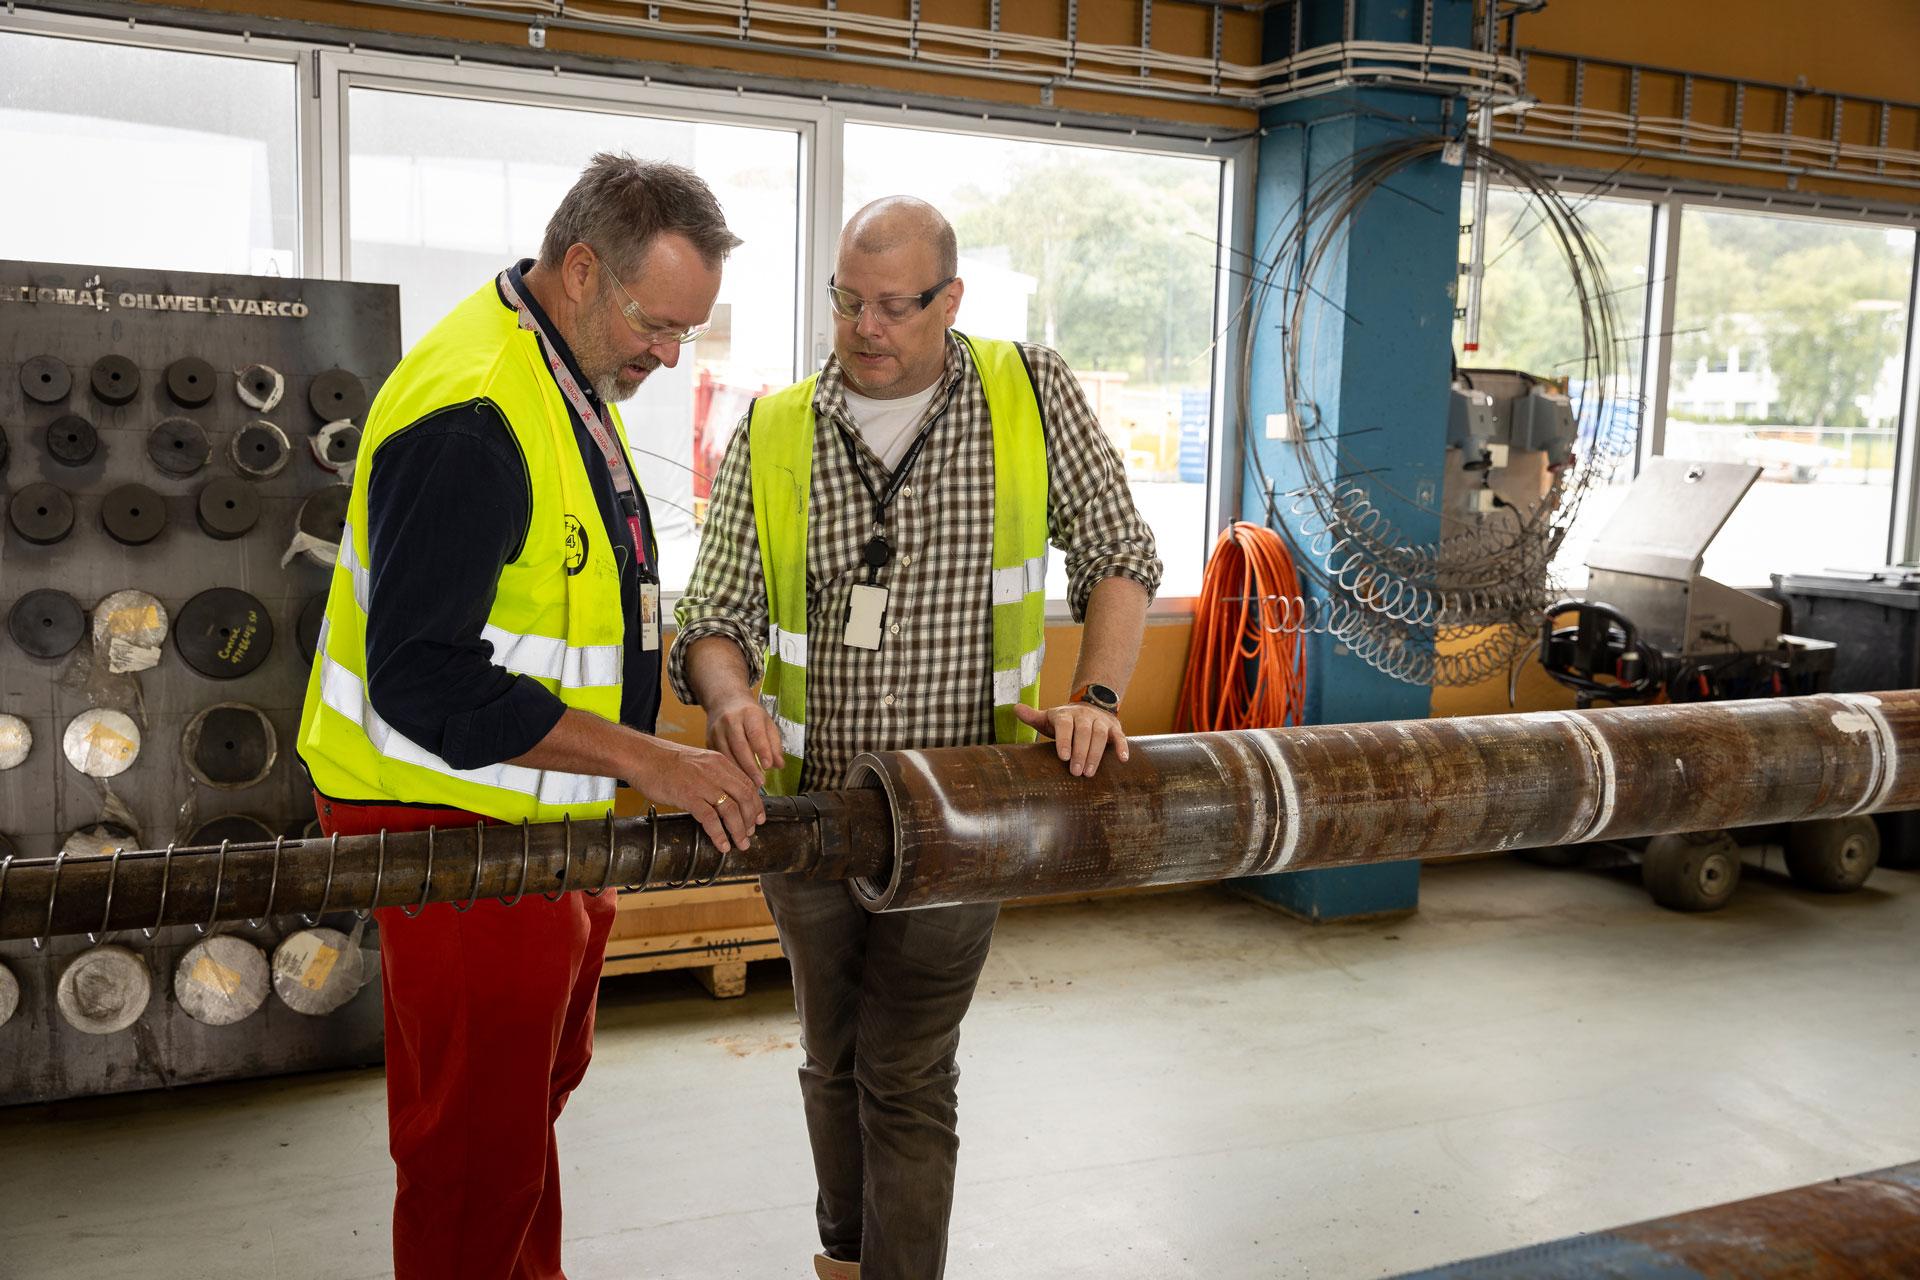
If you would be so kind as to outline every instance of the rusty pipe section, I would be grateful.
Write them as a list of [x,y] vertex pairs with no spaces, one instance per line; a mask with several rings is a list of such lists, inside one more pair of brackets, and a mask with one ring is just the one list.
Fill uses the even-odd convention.
[[867,754],[855,760],[853,782],[886,794],[895,857],[884,874],[855,877],[854,892],[872,910],[892,910],[1523,848],[1920,807],[1920,690],[1309,727],[1133,739],[1130,762],[1107,759],[1093,779],[1071,778],[1048,747],[1001,746]]
[[721,855],[687,814],[534,825],[500,825],[37,859],[0,858],[0,941],[267,917],[398,906],[411,910],[430,903],[496,898],[512,903],[527,895],[681,888],[747,875],[783,873],[830,879],[883,873],[889,853],[884,799],[875,792],[846,792],[767,800],[767,820],[747,847]]
[[1398,1280],[1588,1280],[1596,1276],[1643,1277],[1647,1280],[1802,1280],[1806,1277],[1908,1277],[1920,1275],[1920,1163],[1912,1163],[1658,1219],[1410,1273]]

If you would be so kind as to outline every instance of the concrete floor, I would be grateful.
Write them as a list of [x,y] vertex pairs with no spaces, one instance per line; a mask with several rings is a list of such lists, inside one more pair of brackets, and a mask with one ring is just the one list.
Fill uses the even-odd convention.
[[[1015,912],[1005,918],[963,1046],[963,1150],[950,1275],[957,1279],[1371,1277],[1920,1158],[1920,874],[1882,871],[1856,896],[1821,899],[1753,868],[1730,909],[1690,918],[1655,909],[1629,878],[1488,861],[1429,867],[1415,918],[1313,928],[1211,890]],[[153,1280],[288,1277],[352,1280],[384,1274],[389,1185],[380,1077],[363,1071],[0,1111],[0,1277],[13,1280],[139,1275]],[[716,1004],[679,974],[617,980],[605,989],[595,1065],[561,1125],[573,1280],[808,1276],[811,1181],[797,1098],[791,994],[779,965],[755,965],[747,998]]]

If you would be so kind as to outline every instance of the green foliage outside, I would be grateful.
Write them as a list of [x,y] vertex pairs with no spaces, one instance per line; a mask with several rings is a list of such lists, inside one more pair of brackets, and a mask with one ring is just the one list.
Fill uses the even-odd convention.
[[1212,338],[1218,171],[1212,167],[1142,158],[1059,154],[1016,162],[1003,190],[961,185],[948,212],[963,249],[1005,248],[1008,266],[1038,280],[1029,311],[1029,338],[1057,348],[1077,371],[1125,371],[1136,384],[1205,385],[1210,375],[1204,354]]

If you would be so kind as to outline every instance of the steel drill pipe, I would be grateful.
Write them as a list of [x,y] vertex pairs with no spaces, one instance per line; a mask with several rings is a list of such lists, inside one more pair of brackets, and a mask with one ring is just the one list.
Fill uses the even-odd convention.
[[886,874],[855,877],[854,892],[872,910],[892,910],[1545,846],[1920,807],[1920,690],[1309,727],[1132,739],[1129,762],[1107,758],[1092,779],[1069,777],[1049,747],[986,747],[868,754],[855,760],[854,781],[886,793],[895,855]]
[[833,879],[883,872],[887,856],[884,800],[875,792],[848,792],[767,801],[768,821],[755,832],[750,846],[721,855],[687,814],[550,824],[466,826],[423,831],[34,859],[0,859],[0,941],[300,914],[498,898],[514,902],[524,895],[629,888],[670,889],[731,877],[775,872]]
[[1108,758],[1093,778],[1071,778],[1047,744],[864,754],[854,764],[855,789],[768,801],[769,820],[748,849],[717,858],[685,815],[611,821],[596,822],[365,836],[89,857],[13,860],[0,880],[0,939],[437,902],[640,884],[671,888],[728,875],[776,873],[848,880],[869,909],[893,910],[1502,850],[1920,807],[1920,690],[1136,738],[1127,763]]

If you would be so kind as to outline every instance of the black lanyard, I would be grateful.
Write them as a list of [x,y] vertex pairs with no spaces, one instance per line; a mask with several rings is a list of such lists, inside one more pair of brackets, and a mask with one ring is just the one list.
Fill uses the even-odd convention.
[[961,379],[955,378],[940,409],[921,430],[893,472],[884,492],[877,490],[863,466],[851,433],[843,426],[839,426],[839,434],[850,464],[874,505],[873,534],[863,548],[863,561],[868,568],[868,583],[876,583],[879,572],[892,560],[892,548],[885,532],[889,508],[903,487],[912,468],[927,444],[933,430],[949,410]]

